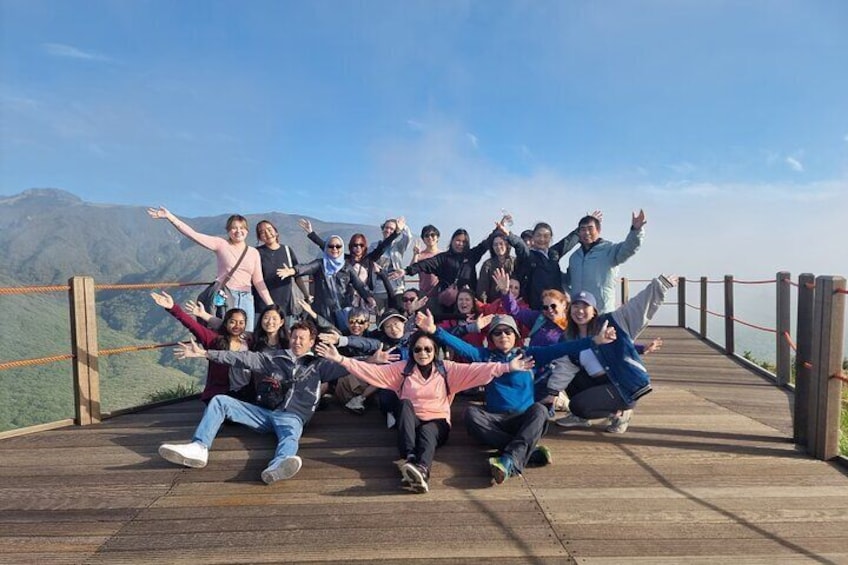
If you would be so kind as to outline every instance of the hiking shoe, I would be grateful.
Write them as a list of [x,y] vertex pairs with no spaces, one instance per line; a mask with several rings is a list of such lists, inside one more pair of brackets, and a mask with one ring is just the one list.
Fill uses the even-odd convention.
[[629,426],[630,421],[632,417],[633,411],[632,409],[622,411],[618,412],[612,416],[610,424],[607,426],[606,431],[612,433],[622,434],[626,432]]
[[264,482],[269,485],[280,480],[288,479],[294,476],[302,467],[302,460],[298,455],[285,458],[273,467],[268,467],[261,473],[261,477]]
[[365,410],[365,399],[362,395],[357,395],[351,399],[345,404],[345,408],[357,414],[363,414]]
[[564,412],[568,412],[570,402],[569,398],[565,392],[562,390],[554,400],[553,405],[555,411]]
[[401,468],[405,464],[415,464],[416,458],[414,454],[408,454],[403,463],[398,467],[401,472],[402,477],[401,482],[402,486],[406,487],[411,485],[406,475]]
[[197,441],[189,443],[181,444],[162,444],[158,451],[159,455],[168,461],[176,464],[192,468],[202,468],[207,465],[208,457],[208,448]]
[[572,413],[553,422],[558,426],[565,428],[584,428],[591,427],[591,423],[588,419],[581,418]]
[[493,481],[496,484],[501,484],[508,478],[517,474],[514,468],[512,458],[506,455],[503,455],[499,457],[493,457],[488,460]]
[[537,445],[535,449],[532,451],[528,461],[528,465],[540,467],[552,464],[552,455],[550,449],[543,445]]
[[408,461],[400,468],[404,478],[415,493],[426,493],[429,491],[428,478],[429,473],[426,467],[422,465]]
[[389,412],[386,416],[386,424],[388,429],[391,429],[395,427],[397,422],[396,423],[396,418],[393,413]]

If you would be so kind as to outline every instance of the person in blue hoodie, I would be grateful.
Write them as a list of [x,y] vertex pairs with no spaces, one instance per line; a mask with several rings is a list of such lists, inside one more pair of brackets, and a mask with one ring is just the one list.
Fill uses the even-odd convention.
[[[521,473],[528,463],[543,465],[551,462],[550,454],[546,447],[536,445],[547,428],[548,408],[534,400],[534,378],[531,370],[509,372],[489,383],[485,389],[485,406],[468,406],[465,419],[469,433],[484,444],[499,450],[499,455],[488,460],[494,484],[502,484],[507,478]],[[532,357],[537,364],[547,364],[560,357],[573,354],[592,347],[615,341],[615,329],[603,326],[595,336],[551,345],[521,348],[516,345],[519,332],[516,321],[510,315],[497,315],[492,317],[487,335],[489,347],[476,347],[436,326],[431,313],[418,313],[416,320],[419,329],[434,336],[435,340],[473,362],[508,362],[517,356]]]

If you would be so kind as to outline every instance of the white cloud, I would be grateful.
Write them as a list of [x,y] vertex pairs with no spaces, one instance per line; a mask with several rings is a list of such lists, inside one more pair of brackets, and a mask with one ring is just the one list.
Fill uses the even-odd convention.
[[788,156],[785,160],[786,164],[793,170],[797,172],[804,172],[804,167],[802,163],[796,158],[792,156]]
[[95,52],[83,50],[73,46],[56,43],[44,43],[42,46],[47,54],[52,56],[92,61],[96,61],[107,62],[113,59]]

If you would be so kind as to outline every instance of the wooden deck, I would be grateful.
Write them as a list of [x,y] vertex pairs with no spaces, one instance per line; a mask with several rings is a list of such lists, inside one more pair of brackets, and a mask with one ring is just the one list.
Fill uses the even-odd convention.
[[268,563],[361,561],[471,563],[766,563],[795,562],[848,563],[848,476],[843,468],[811,459],[791,444],[790,397],[686,332],[671,328],[652,328],[644,336],[662,335],[666,347],[648,358],[657,390],[641,400],[629,431],[620,437],[595,430],[564,431],[553,426],[543,441],[554,451],[555,463],[493,488],[489,483],[485,451],[466,436],[457,404],[454,431],[449,444],[437,452],[429,495],[416,495],[400,490],[400,477],[392,461],[396,456],[394,432],[386,431],[376,409],[360,418],[333,407],[316,415],[305,434],[300,449],[305,465],[295,478],[268,487],[258,477],[272,452],[273,440],[237,426],[225,426],[213,448],[207,469],[178,469],[155,454],[160,442],[188,440],[202,410],[197,401],[115,418],[96,426],[63,429],[0,441],[0,563]]

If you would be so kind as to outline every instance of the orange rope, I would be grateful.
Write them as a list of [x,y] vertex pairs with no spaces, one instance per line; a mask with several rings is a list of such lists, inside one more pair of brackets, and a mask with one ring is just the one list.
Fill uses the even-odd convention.
[[749,284],[753,285],[762,284],[768,284],[777,282],[777,279],[765,280],[756,280],[752,281],[738,280],[734,279],[733,282],[735,284]]
[[45,364],[60,361],[69,360],[75,357],[71,354],[65,354],[61,355],[58,355],[46,357],[11,361],[0,363],[0,371],[8,369]]
[[160,344],[152,344],[137,346],[129,346],[117,348],[100,350],[98,355],[105,356],[129,352],[150,350],[167,347],[171,347],[176,345],[181,342],[170,342],[172,343]]
[[833,292],[836,294],[848,294],[848,289],[838,289]]
[[95,285],[95,290],[142,290],[164,288],[184,287],[193,286],[205,286],[211,284],[208,282],[163,282],[159,283],[121,284],[107,284]]
[[52,285],[50,286],[39,286],[17,287],[0,287],[0,295],[26,294],[33,293],[46,293],[67,291],[71,288],[67,285]]
[[738,318],[733,317],[732,320],[737,323],[756,329],[772,333],[776,333],[777,329],[768,328],[763,326],[759,326],[745,321]]
[[847,376],[843,373],[839,373],[837,374],[831,375],[831,377],[829,378],[835,379],[848,383],[848,376]]

